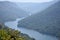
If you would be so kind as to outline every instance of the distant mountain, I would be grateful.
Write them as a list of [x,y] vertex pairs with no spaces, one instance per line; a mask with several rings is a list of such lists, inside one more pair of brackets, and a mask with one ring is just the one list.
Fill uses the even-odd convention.
[[16,3],[5,1],[0,1],[0,22],[5,21],[12,19],[15,19],[19,17],[23,17],[28,16],[28,13],[17,6]]
[[60,36],[60,1],[58,2],[57,2],[54,4],[50,6],[50,7],[43,11],[38,13],[38,14],[33,15],[26,18],[18,22],[18,24],[19,22],[18,27],[23,27],[36,30],[40,32],[41,33],[52,35],[56,36]]
[[18,6],[24,10],[30,13],[30,14],[34,14],[38,12],[40,12],[47,8],[51,5],[55,3],[56,2],[51,1],[53,2],[49,2],[39,3],[17,3]]

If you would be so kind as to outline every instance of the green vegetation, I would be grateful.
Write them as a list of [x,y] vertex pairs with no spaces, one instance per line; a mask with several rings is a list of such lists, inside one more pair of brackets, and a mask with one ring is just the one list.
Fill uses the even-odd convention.
[[36,40],[32,38],[31,38],[27,35],[22,33],[17,30],[11,29],[12,28],[8,28],[5,26],[0,24],[0,40]]

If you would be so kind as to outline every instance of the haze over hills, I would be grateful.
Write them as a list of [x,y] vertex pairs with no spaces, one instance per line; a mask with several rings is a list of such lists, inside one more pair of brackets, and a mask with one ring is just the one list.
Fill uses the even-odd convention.
[[11,2],[7,1],[0,1],[0,22],[4,21],[2,22],[7,21],[13,19],[15,19],[19,17],[21,18],[22,17],[28,16],[28,13],[17,6],[16,3]]
[[[19,4],[15,2],[4,1],[0,1],[0,22],[2,22],[7,21],[11,19],[15,19],[19,17],[19,18],[23,17],[28,16],[31,14],[33,14],[37,12],[39,12],[39,9],[41,11],[45,9],[52,4],[53,4],[53,2],[47,3],[49,2],[45,3],[27,3],[29,4],[25,3],[19,3]],[[18,7],[18,5],[19,5],[19,6]],[[43,8],[43,6],[44,6],[44,7]],[[26,8],[27,8],[27,9],[26,10]]]
[[38,3],[33,3],[29,2],[25,3],[16,3],[19,7],[28,12],[30,13],[28,14],[34,14],[38,12],[40,12],[47,8],[51,5],[55,3],[54,1],[50,1],[52,2],[48,2]]
[[43,33],[51,35],[58,36],[60,37],[60,1],[58,2],[57,2],[46,9],[45,10],[34,15],[32,15],[18,22],[18,24],[19,22],[18,27],[23,27],[36,30],[39,31],[39,32],[45,34]]

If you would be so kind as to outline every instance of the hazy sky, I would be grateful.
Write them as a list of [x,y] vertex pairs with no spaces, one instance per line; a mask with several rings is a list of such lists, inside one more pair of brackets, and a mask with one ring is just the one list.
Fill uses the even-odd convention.
[[7,1],[18,2],[49,2],[53,0],[0,0],[1,1]]

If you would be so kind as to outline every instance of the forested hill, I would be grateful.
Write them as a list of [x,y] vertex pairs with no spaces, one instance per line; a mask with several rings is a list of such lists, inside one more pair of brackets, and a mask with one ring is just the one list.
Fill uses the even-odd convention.
[[17,6],[14,2],[4,1],[0,1],[0,22],[4,22],[9,20],[18,18],[19,16],[20,18],[23,17],[28,16],[28,13]]
[[60,36],[60,1],[58,2],[56,2],[56,3],[52,5],[48,8],[41,12],[34,15],[28,17],[18,22],[18,24],[19,22],[18,27],[23,27],[36,30],[40,32],[41,33],[52,35],[56,36]]

